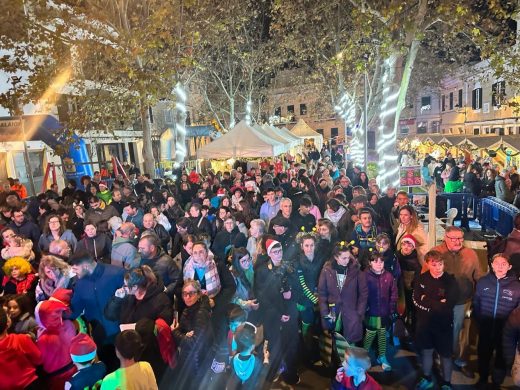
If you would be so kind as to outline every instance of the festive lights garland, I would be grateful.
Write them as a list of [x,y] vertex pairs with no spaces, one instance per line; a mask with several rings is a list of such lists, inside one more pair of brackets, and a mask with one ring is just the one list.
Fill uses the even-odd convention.
[[389,116],[394,115],[398,109],[398,99],[400,94],[400,90],[393,92],[390,86],[389,73],[394,60],[388,59],[385,62],[385,69],[382,80],[384,86],[383,91],[383,97],[380,109],[380,125],[378,128],[378,134],[376,147],[379,157],[377,183],[383,191],[390,185],[397,186],[399,183],[399,171],[398,156],[396,153],[396,145],[397,127],[394,123],[393,130],[385,133],[385,122]]
[[176,147],[175,160],[178,162],[183,162],[187,152],[185,144],[186,128],[185,126],[187,109],[186,108],[187,95],[183,88],[181,83],[177,83],[174,92],[176,96],[176,103],[175,107],[177,112],[176,119],[176,138],[175,149]]

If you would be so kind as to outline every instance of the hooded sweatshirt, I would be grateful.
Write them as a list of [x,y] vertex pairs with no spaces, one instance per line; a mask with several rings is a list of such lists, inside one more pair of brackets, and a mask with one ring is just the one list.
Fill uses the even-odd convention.
[[127,269],[139,266],[140,262],[140,255],[137,250],[134,244],[134,240],[130,238],[122,237],[116,237],[112,243],[111,260],[111,264],[116,266],[123,267]]
[[63,389],[66,381],[70,379],[77,369],[73,364],[69,352],[72,339],[76,334],[76,330],[71,320],[62,320],[62,313],[69,311],[68,305],[52,298],[49,300],[41,302],[37,305],[35,312],[38,322],[41,328],[37,343],[43,359],[43,368],[46,373],[50,374],[49,383],[51,389]]

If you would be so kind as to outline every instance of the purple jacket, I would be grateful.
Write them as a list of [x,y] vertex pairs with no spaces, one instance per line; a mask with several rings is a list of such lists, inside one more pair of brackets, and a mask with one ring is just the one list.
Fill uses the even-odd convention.
[[391,273],[385,270],[380,274],[376,274],[368,268],[365,272],[366,280],[368,288],[368,298],[366,316],[387,317],[396,311],[396,307],[398,296],[396,281],[395,280]]
[[320,313],[324,328],[327,329],[327,323],[323,318],[329,314],[329,304],[335,304],[336,309],[336,313],[341,312],[343,328],[343,334],[349,343],[359,342],[362,338],[363,334],[363,320],[366,310],[368,291],[365,274],[361,272],[357,263],[349,263],[347,270],[347,275],[343,286],[340,291],[337,280],[337,272],[333,265],[334,260],[326,262],[319,277],[318,292]]

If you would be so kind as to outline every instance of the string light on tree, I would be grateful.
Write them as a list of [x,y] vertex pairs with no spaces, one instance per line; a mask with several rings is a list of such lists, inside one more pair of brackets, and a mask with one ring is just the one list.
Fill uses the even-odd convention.
[[394,115],[398,109],[398,100],[400,96],[400,90],[394,91],[391,85],[389,72],[392,67],[392,60],[390,59],[385,61],[385,69],[382,81],[384,86],[382,104],[380,108],[380,125],[378,128],[378,137],[376,147],[379,157],[377,183],[384,190],[390,185],[398,186],[399,182],[399,170],[398,157],[396,153],[396,143],[397,127],[395,124],[391,127],[386,123],[390,117]]
[[174,92],[176,96],[176,127],[175,160],[178,162],[183,162],[187,152],[185,144],[186,130],[186,126],[187,110],[186,106],[187,96],[185,91],[181,83],[177,83]]
[[340,117],[345,121],[345,127],[346,129],[350,128],[352,132],[352,139],[350,143],[350,152],[351,160],[357,165],[364,165],[364,143],[362,142],[363,136],[363,127],[355,124],[356,118],[356,112],[355,97],[345,92],[335,107],[335,110]]

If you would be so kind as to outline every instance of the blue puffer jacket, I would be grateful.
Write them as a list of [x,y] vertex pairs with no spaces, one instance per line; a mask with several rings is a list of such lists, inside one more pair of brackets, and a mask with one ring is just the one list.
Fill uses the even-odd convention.
[[100,344],[108,344],[112,343],[115,336],[119,331],[119,322],[108,320],[104,315],[104,311],[105,307],[114,294],[115,290],[123,286],[123,277],[125,270],[120,267],[98,263],[95,269],[91,275],[87,275],[77,280],[71,302],[72,312],[71,318],[75,319],[83,312],[85,317],[94,327],[93,332],[94,340]]
[[500,319],[506,319],[509,315],[520,303],[520,282],[510,274],[501,279],[497,279],[494,273],[490,272],[477,282],[475,294],[473,299],[474,313],[477,319],[491,318]]
[[396,311],[396,307],[398,296],[396,281],[391,273],[385,270],[381,274],[377,274],[368,268],[365,272],[368,289],[368,298],[366,316],[387,317]]

